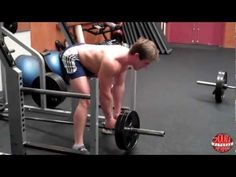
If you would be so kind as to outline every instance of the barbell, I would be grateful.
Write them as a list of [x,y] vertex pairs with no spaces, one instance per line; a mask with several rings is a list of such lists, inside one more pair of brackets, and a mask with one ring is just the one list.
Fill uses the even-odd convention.
[[222,102],[224,97],[224,93],[227,88],[232,89],[236,89],[236,87],[234,86],[227,85],[227,72],[221,71],[219,71],[217,75],[216,83],[203,81],[196,81],[196,83],[202,85],[211,86],[215,87],[215,88],[212,94],[215,95],[215,99],[216,103],[220,103]]
[[115,131],[115,140],[118,147],[123,150],[130,151],[134,149],[137,143],[138,137],[139,139],[139,134],[146,135],[158,136],[162,137],[166,134],[165,133],[164,131],[160,131],[147,129],[140,128],[140,120],[137,112],[135,111],[125,110],[118,116],[114,131]]

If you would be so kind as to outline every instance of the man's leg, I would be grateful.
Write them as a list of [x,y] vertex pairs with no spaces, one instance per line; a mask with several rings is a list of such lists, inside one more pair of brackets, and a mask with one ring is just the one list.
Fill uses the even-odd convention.
[[[84,139],[83,141],[85,127],[86,125],[88,110],[90,104],[90,100],[85,99],[81,99],[80,98],[79,103],[76,108],[73,116],[74,126],[74,144],[80,146],[84,145]],[[72,80],[70,80],[70,83],[72,90],[79,93],[90,94],[90,87],[88,78],[86,76],[82,76]]]

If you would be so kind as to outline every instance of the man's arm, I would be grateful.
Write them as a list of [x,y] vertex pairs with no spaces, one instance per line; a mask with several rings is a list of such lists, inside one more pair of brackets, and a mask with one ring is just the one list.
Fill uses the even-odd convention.
[[114,118],[113,115],[113,98],[111,90],[113,82],[115,71],[113,64],[112,62],[107,59],[104,59],[102,63],[98,74],[99,82],[99,91],[101,107],[104,113],[104,116],[108,119]]
[[115,80],[114,85],[112,89],[113,98],[114,102],[114,117],[117,118],[120,114],[121,109],[122,105],[123,95],[124,97],[125,85],[125,80],[127,71],[125,71],[122,73],[117,77],[115,77]]

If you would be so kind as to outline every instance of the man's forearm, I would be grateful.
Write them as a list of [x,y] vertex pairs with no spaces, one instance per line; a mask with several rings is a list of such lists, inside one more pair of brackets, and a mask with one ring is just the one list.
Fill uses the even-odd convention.
[[122,101],[124,93],[125,88],[124,84],[119,86],[114,86],[112,90],[113,97],[114,103],[114,113],[115,115],[120,114],[120,112],[122,105]]
[[107,119],[109,119],[113,118],[113,101],[112,94],[110,93],[100,93],[100,99],[101,107],[103,111],[104,115]]

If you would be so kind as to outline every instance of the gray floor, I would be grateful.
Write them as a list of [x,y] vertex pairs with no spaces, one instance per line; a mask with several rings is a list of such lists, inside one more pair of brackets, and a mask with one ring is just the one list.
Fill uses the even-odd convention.
[[[195,46],[173,45],[173,52],[169,55],[161,55],[161,62],[153,64],[146,69],[138,72],[137,93],[137,111],[140,117],[142,127],[152,129],[163,130],[167,133],[164,138],[149,136],[140,136],[136,149],[130,154],[137,155],[180,155],[191,154],[196,155],[221,154],[213,150],[211,143],[213,137],[218,133],[227,133],[236,141],[235,130],[235,90],[226,90],[225,97],[222,104],[216,104],[212,95],[213,88],[211,87],[197,85],[195,80],[215,81],[218,70],[228,71],[228,85],[235,85],[235,58],[234,49],[227,49],[205,46]],[[28,140],[67,147],[71,147],[73,140],[73,136],[72,127],[68,125],[59,125],[47,123],[27,121],[27,136]],[[100,154],[105,155],[109,154],[114,155],[127,154],[117,148],[114,140],[114,136],[100,134]],[[0,119],[0,151],[6,152],[10,152],[8,122]],[[124,102],[125,106],[130,104],[130,83],[128,79],[127,84],[127,92]],[[46,151],[33,150],[28,149],[28,154],[54,154]],[[66,98],[66,101],[58,107],[65,109],[69,109],[70,105],[70,100]],[[235,154],[235,146],[226,154]],[[27,95],[26,103],[32,103],[31,99]],[[88,136],[85,142],[89,149],[89,147]],[[47,116],[49,118],[59,118]],[[46,115],[37,115],[41,117]],[[86,136],[89,130],[87,128]]]

